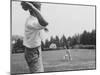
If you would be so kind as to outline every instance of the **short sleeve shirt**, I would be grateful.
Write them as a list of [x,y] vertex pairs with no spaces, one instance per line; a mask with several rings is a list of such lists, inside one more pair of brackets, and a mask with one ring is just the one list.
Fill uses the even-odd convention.
[[37,18],[33,16],[31,16],[26,20],[25,29],[25,33],[23,34],[25,34],[24,38],[23,45],[30,48],[33,48],[41,45],[41,35],[42,29],[46,28],[45,27],[40,25]]

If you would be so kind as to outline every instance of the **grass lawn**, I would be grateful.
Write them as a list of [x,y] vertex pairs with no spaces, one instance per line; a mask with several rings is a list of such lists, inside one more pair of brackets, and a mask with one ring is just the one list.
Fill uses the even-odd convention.
[[[71,49],[71,51],[72,61],[70,61],[68,62],[63,59],[63,58],[65,54],[65,50],[60,50],[56,51],[58,50],[52,51],[43,51],[42,53],[43,59],[44,71],[46,72],[61,71],[75,70],[88,69],[95,69],[95,50],[81,49]],[[29,70],[26,62],[24,58],[24,53],[19,53],[17,54],[12,54],[11,57],[11,73],[29,73]]]

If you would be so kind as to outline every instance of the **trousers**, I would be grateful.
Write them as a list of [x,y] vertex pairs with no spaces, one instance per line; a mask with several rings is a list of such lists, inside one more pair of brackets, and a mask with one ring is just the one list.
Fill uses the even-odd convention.
[[25,51],[24,55],[25,53],[25,58],[27,63],[29,67],[30,73],[40,72],[44,72],[43,64],[42,59],[41,47],[39,46],[40,47],[33,48],[29,48],[25,47]]

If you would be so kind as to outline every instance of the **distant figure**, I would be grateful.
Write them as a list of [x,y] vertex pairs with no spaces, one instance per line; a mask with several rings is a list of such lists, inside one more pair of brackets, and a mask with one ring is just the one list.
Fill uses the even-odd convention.
[[71,53],[70,55],[70,50],[68,49],[67,48],[66,53],[64,57],[65,60],[70,61],[72,60]]
[[29,67],[29,69],[31,73],[38,72],[44,72],[43,64],[42,61],[41,46],[41,35],[40,37],[41,33],[41,30],[45,29],[43,30],[47,31],[49,30],[45,27],[49,24],[48,23],[41,14],[40,12],[41,4],[37,2],[28,2],[22,1],[21,3],[22,7],[25,11],[29,11],[30,14],[26,21],[25,26],[25,35],[24,39],[23,44],[25,47],[25,51],[24,55],[25,53],[25,58],[27,63]]
[[70,45],[69,41],[68,44],[66,47],[66,53],[64,57],[64,60],[71,61],[72,59],[69,47]]

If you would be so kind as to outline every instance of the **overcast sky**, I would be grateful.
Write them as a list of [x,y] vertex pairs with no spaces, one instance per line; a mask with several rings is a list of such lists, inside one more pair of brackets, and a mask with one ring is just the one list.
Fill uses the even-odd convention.
[[[43,38],[46,39],[44,38],[48,38],[53,35],[53,36],[58,35],[60,37],[64,34],[66,37],[71,36],[72,36],[79,33],[79,34],[83,32],[84,30],[91,31],[93,29],[95,29],[95,7],[87,6],[70,5],[54,4],[50,4],[42,3],[42,5],[41,12],[46,19],[49,23],[48,30],[49,28],[49,32],[47,33],[44,32],[43,34],[44,34]],[[27,10],[27,12],[22,9],[20,3],[21,2],[12,2],[12,34],[15,35],[24,35],[24,30],[25,22],[28,16],[29,16],[29,12]]]

